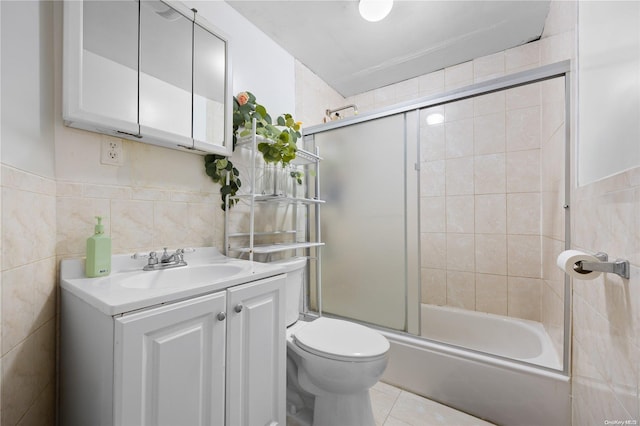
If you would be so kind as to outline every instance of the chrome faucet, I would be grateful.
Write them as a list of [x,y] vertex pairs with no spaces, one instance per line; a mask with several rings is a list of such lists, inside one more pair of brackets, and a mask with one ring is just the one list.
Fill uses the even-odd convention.
[[167,269],[184,266],[187,266],[187,262],[184,259],[184,254],[192,252],[196,250],[191,248],[178,249],[173,253],[169,253],[167,248],[165,248],[160,258],[158,258],[158,253],[154,251],[147,254],[143,253],[136,253],[132,255],[132,259],[147,258],[149,262],[143,268],[144,271]]
[[163,248],[164,251],[160,259],[160,263],[162,264],[175,263],[179,263],[184,262],[183,257],[184,253],[184,249],[177,249],[174,253],[170,254],[167,252],[167,248]]

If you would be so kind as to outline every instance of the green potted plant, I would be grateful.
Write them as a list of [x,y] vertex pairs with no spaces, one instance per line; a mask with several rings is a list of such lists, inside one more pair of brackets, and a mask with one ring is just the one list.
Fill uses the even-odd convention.
[[[287,166],[296,156],[297,147],[296,142],[301,136],[301,122],[296,122],[290,114],[283,114],[277,117],[275,124],[264,106],[256,102],[255,96],[250,92],[242,92],[233,98],[233,149],[234,151],[239,138],[251,135],[253,118],[256,120],[256,134],[266,139],[258,144],[258,149],[266,163],[279,164],[283,167]],[[242,185],[238,170],[228,158],[217,154],[210,154],[205,156],[205,170],[212,180],[221,185],[220,193],[223,202],[221,208],[226,211],[226,195],[234,196]],[[291,177],[301,183],[301,172],[291,172]],[[229,207],[233,206],[238,200],[230,197]]]

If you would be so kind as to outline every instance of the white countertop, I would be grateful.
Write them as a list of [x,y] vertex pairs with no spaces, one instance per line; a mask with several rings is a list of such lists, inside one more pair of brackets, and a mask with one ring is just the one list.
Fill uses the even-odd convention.
[[[132,259],[130,255],[116,255],[112,257],[112,273],[107,277],[86,278],[84,272],[84,259],[69,259],[61,261],[60,278],[62,291],[68,291],[106,314],[111,316],[218,291],[233,286],[284,273],[283,269],[279,266],[230,258],[223,255],[214,247],[196,248],[195,253],[186,253],[183,258],[189,265],[170,269],[151,271],[142,271],[147,259]],[[237,268],[237,272],[225,277],[205,277],[195,271],[202,270],[207,265],[230,265]],[[153,283],[163,283],[156,287]],[[176,285],[166,285],[170,282]]]

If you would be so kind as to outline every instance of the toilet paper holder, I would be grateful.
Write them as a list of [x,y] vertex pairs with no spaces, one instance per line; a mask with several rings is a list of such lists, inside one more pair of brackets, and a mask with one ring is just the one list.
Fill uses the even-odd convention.
[[576,272],[585,274],[594,271],[609,273],[614,273],[624,278],[629,279],[630,275],[630,265],[628,260],[618,259],[612,262],[608,262],[608,254],[603,252],[599,252],[593,255],[601,262],[578,261],[573,267]]

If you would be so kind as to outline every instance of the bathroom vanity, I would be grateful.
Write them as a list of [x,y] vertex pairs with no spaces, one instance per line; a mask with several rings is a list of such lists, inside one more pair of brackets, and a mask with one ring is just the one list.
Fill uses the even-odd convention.
[[88,279],[84,277],[83,260],[62,260],[61,267],[60,425],[285,425],[286,352],[284,314],[284,273],[276,266],[228,258],[212,248],[204,248],[185,256],[188,266],[143,272],[144,259],[135,260],[128,256],[113,256],[113,273],[108,277]]

